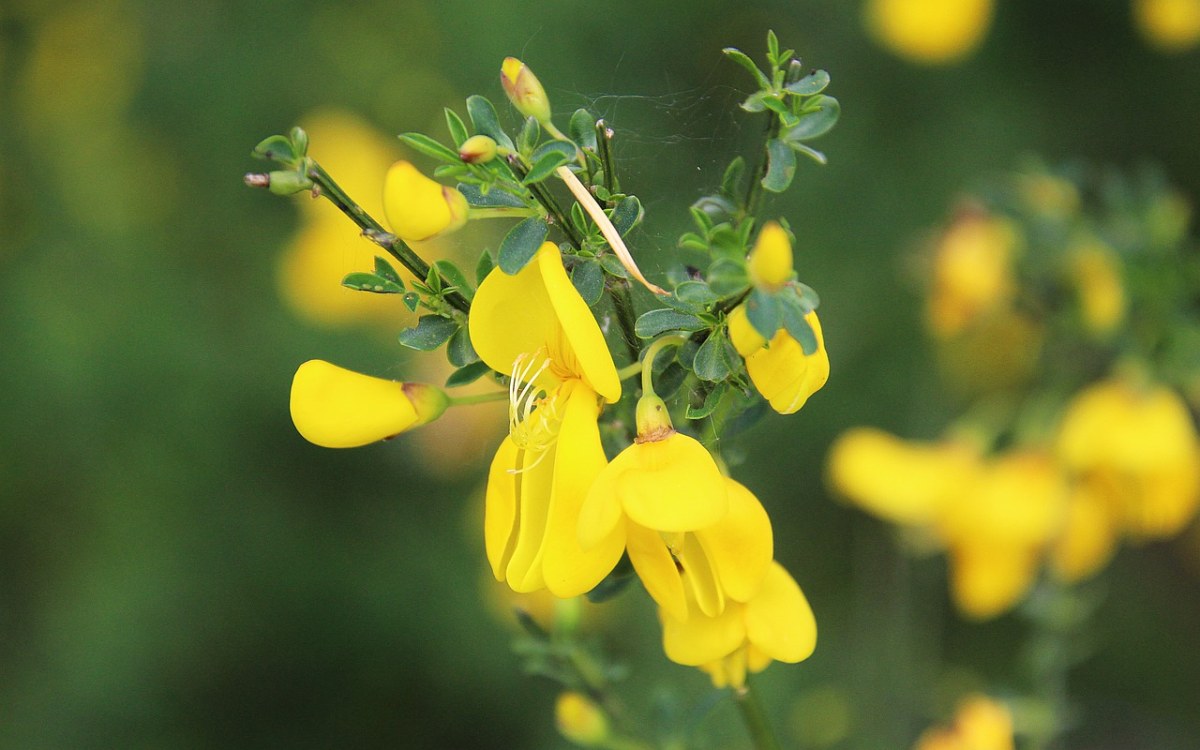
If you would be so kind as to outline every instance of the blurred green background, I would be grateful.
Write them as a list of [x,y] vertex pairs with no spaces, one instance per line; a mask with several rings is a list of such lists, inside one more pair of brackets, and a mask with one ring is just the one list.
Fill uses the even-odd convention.
[[[817,289],[834,372],[828,385],[796,418],[771,417],[737,444],[748,459],[737,474],[758,493],[774,519],[778,556],[808,593],[821,629],[817,653],[804,665],[772,667],[760,682],[787,747],[903,748],[967,686],[1021,692],[1021,622],[1013,615],[985,625],[962,624],[947,606],[942,560],[903,561],[883,525],[832,500],[821,479],[826,446],[848,425],[874,424],[904,435],[929,436],[948,414],[923,337],[908,251],[978,176],[1014,167],[1025,154],[1132,166],[1155,162],[1188,197],[1200,196],[1200,52],[1161,55],[1137,35],[1125,0],[1001,1],[982,47],[960,64],[932,68],[903,61],[871,42],[858,4],[840,0],[641,2],[402,0],[357,3],[109,0],[5,0],[0,12],[0,747],[25,748],[396,747],[558,748],[549,683],[520,675],[511,626],[486,586],[478,497],[492,442],[422,431],[358,451],[329,451],[307,444],[292,430],[286,401],[294,367],[312,357],[399,378],[411,360],[393,336],[407,321],[337,328],[314,324],[285,305],[277,280],[279,259],[300,226],[299,202],[243,187],[252,145],[325,107],[349,110],[386,135],[416,129],[442,136],[441,109],[478,92],[502,102],[497,70],[504,55],[518,55],[538,72],[559,115],[587,105],[614,125],[623,179],[648,207],[642,258],[686,230],[686,206],[716,184],[728,159],[751,148],[762,124],[735,109],[749,82],[719,51],[732,44],[760,57],[768,27],[812,65],[828,69],[844,115],[822,143],[829,166],[801,165],[796,188],[771,208],[798,229],[800,277]],[[1100,581],[1107,594],[1091,634],[1094,655],[1072,673],[1071,689],[1082,710],[1071,748],[1194,748],[1200,745],[1200,536],[1194,528],[1175,541],[1122,552]],[[632,669],[626,698],[647,715],[673,701],[703,699],[706,677],[662,657],[653,610],[641,595],[627,594],[594,630]],[[718,746],[747,746],[727,701],[700,724]],[[429,440],[463,444],[450,457],[430,454]]]

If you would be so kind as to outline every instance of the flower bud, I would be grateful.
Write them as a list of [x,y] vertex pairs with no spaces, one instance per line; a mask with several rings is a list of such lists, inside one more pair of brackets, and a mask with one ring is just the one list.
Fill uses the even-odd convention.
[[555,708],[555,717],[558,730],[568,740],[584,747],[596,747],[602,745],[609,737],[609,721],[601,708],[588,698],[577,692],[569,691],[559,695]]
[[406,241],[420,241],[457,230],[466,223],[468,211],[467,199],[457,190],[441,184],[425,176],[409,162],[401,160],[392,165],[386,176],[384,190],[384,210],[393,232]]
[[476,135],[467,139],[459,148],[459,157],[468,164],[481,164],[489,162],[497,156],[497,144],[494,139],[486,135]]
[[780,290],[791,279],[793,271],[793,256],[790,240],[785,230],[776,222],[768,222],[762,229],[748,259],[749,274],[755,286],[772,292]]
[[269,173],[267,186],[271,193],[278,195],[285,196],[311,190],[314,185],[312,181],[302,173],[292,170],[282,170]]
[[524,63],[514,57],[507,57],[503,62],[501,70],[501,82],[506,94],[513,105],[522,115],[534,118],[542,124],[551,120],[550,104],[544,89],[535,75]]
[[291,416],[298,431],[306,440],[322,447],[338,448],[357,447],[388,438],[438,418],[449,404],[448,397],[437,387],[416,383],[404,383],[363,375],[320,360],[310,360],[299,367],[293,379],[290,401]]

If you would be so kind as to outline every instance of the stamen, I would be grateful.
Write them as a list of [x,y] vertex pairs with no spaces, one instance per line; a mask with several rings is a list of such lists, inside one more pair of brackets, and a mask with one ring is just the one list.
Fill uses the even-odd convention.
[[521,354],[515,359],[509,385],[509,413],[510,435],[515,445],[523,451],[533,453],[538,457],[530,464],[522,468],[508,469],[509,473],[519,473],[533,468],[540,464],[556,440],[561,417],[558,412],[557,394],[550,394],[537,384],[538,378],[551,367],[551,360],[539,350],[530,354]]

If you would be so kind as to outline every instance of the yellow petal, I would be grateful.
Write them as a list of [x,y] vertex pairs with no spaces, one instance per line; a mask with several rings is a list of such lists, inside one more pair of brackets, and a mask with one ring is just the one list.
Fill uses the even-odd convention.
[[299,367],[293,379],[290,400],[291,416],[298,431],[307,440],[322,447],[341,448],[362,446],[396,435],[418,424],[420,419],[414,406],[405,392],[405,384],[352,372],[321,360],[310,360]]
[[392,165],[385,178],[384,195],[385,212],[392,231],[406,241],[421,241],[460,228],[467,220],[467,205],[465,197],[455,189],[444,186],[425,176],[409,162],[402,160]]
[[914,62],[929,64],[942,64],[954,61],[966,55],[978,45],[989,25],[992,9],[992,0],[871,0],[866,11],[866,19],[870,29],[880,42],[899,55]]
[[1133,7],[1134,18],[1140,31],[1146,39],[1164,52],[1179,52],[1195,46],[1200,40],[1200,0],[1134,0]]
[[757,498],[741,484],[729,478],[724,478],[729,500],[729,511],[725,518],[712,526],[697,530],[694,534],[719,578],[721,588],[728,597],[741,602],[749,600],[757,591],[773,558],[773,536],[769,516]]
[[816,623],[811,609],[800,587],[779,563],[773,561],[767,572],[759,592],[744,606],[747,638],[754,647],[778,661],[796,663],[809,657],[815,648],[817,635]]
[[519,450],[508,436],[501,443],[490,466],[485,497],[484,533],[486,553],[496,580],[504,581],[515,542],[513,533],[517,526],[517,513],[519,489],[519,476],[509,471],[518,466]]
[[793,256],[790,240],[786,232],[778,223],[771,221],[764,225],[748,258],[748,271],[755,286],[771,291],[778,291],[790,280],[793,272]]
[[744,358],[764,347],[767,342],[758,332],[749,321],[744,305],[738,305],[727,317],[729,336],[736,350]]
[[1051,565],[1058,578],[1067,583],[1077,582],[1093,574],[1107,563],[1115,548],[1117,531],[1115,519],[1102,491],[1097,493],[1086,481],[1080,483],[1073,489],[1067,509],[1063,530],[1055,541],[1050,553]]
[[555,596],[569,598],[588,592],[611,571],[622,555],[625,545],[624,524],[615,524],[610,532],[584,550],[580,542],[578,532],[581,509],[590,487],[607,464],[596,420],[599,412],[596,394],[581,382],[572,380],[560,397],[566,400],[565,410],[554,450],[554,473],[543,558],[543,573],[546,585]]
[[974,544],[951,549],[951,592],[957,608],[968,617],[982,620],[991,618],[1003,613],[1022,599],[1036,579],[1038,567],[1038,553],[1028,547]]
[[583,550],[590,550],[603,542],[623,520],[623,511],[617,489],[618,478],[634,463],[636,457],[628,451],[623,451],[598,474],[590,486],[580,509],[578,525],[578,537]]
[[689,531],[706,527],[720,520],[728,511],[729,502],[724,479],[708,451],[696,439],[677,433],[662,440],[631,445],[621,453],[631,455],[631,466],[617,478],[617,491],[626,514],[636,523],[660,531]]
[[505,574],[505,578],[513,590],[522,593],[538,590],[545,586],[542,570],[542,560],[546,537],[546,529],[555,464],[553,452],[543,455],[527,450],[518,450],[516,457],[520,464],[519,471],[514,476],[516,495],[519,499],[517,525],[514,530],[515,544]]
[[821,388],[828,379],[830,367],[819,320],[815,312],[810,312],[805,318],[815,334],[819,347],[812,355],[805,355],[801,347],[784,329],[780,329],[772,339],[769,346],[753,352],[745,357],[747,370],[756,388],[778,413],[790,414],[800,409],[811,395]]
[[694,534],[685,532],[682,536],[682,543],[677,552],[679,564],[682,568],[682,579],[698,609],[703,615],[711,617],[718,615],[725,609],[725,596],[712,563]]
[[1050,542],[1062,526],[1068,495],[1068,488],[1057,464],[1046,455],[1031,451],[1021,451],[1003,455],[988,462],[961,494],[945,506],[938,525],[939,533],[952,545],[958,543],[993,542],[1008,546],[1023,546],[1039,549]]
[[626,523],[626,545],[630,561],[646,589],[656,603],[674,618],[682,621],[688,619],[688,607],[684,587],[674,560],[660,535],[656,532],[633,523]]
[[659,612],[663,628],[663,648],[668,658],[677,663],[689,666],[698,666],[721,660],[738,649],[745,642],[746,630],[741,605],[732,602],[720,616],[708,617],[694,611],[686,620],[678,619],[665,609]]
[[620,399],[621,386],[617,371],[603,334],[586,303],[576,290],[564,268],[559,250],[553,243],[544,243],[534,260],[540,270],[542,280],[568,345],[562,349],[563,366],[582,379],[609,402],[613,403]]

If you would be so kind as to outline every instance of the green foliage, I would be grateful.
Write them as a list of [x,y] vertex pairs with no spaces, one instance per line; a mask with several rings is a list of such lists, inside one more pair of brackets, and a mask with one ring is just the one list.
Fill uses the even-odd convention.
[[546,238],[549,228],[545,221],[537,217],[530,217],[520,222],[507,233],[499,249],[498,264],[501,270],[508,275],[515,275],[532,259]]

